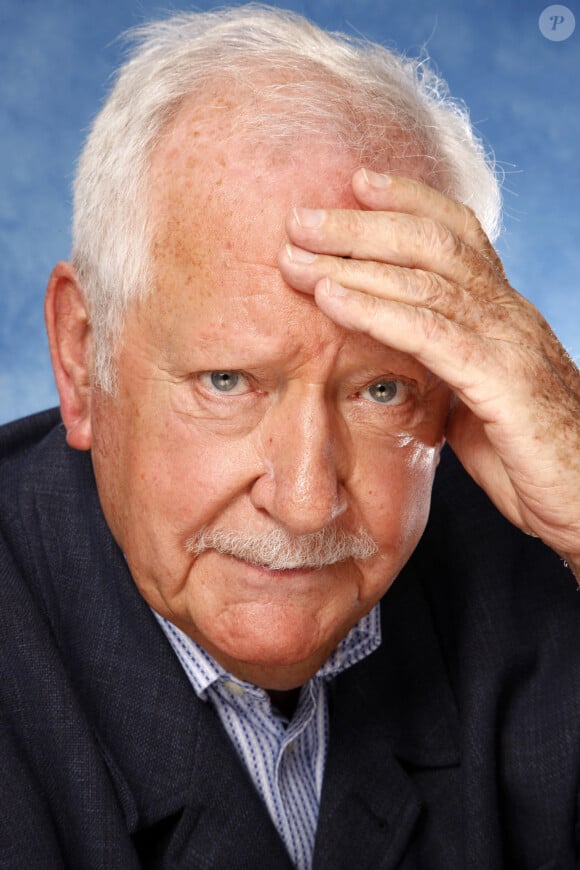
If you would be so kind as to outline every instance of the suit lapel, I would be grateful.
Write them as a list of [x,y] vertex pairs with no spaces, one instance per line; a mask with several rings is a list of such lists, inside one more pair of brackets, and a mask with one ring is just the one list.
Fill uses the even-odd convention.
[[[377,652],[338,678],[331,691],[330,746],[323,791],[316,848],[315,870],[327,870],[357,866],[357,870],[399,867],[411,845],[423,807],[439,793],[442,781],[455,780],[459,761],[457,716],[430,615],[411,562],[384,598],[382,608],[383,643]],[[440,808],[434,805],[432,811],[436,816]],[[436,775],[425,777],[425,770]],[[443,817],[451,815],[441,808]]]
[[130,649],[137,637],[125,635],[124,653],[129,661],[140,662],[140,680],[128,670],[109,690],[108,707],[117,710],[115,726],[109,716],[102,733],[111,772],[116,780],[118,792],[124,799],[131,834],[144,860],[151,862],[154,852],[163,858],[163,866],[210,868],[232,866],[232,853],[250,858],[255,865],[290,870],[291,865],[283,845],[251,782],[212,708],[198,699],[148,608],[143,620],[152,620],[136,649]]
[[178,841],[185,835],[188,845],[187,853],[188,859],[182,866],[195,867],[266,867],[275,870],[291,870],[292,864],[281,840],[258,794],[212,708],[204,704],[199,716],[193,774],[186,807],[176,835]]

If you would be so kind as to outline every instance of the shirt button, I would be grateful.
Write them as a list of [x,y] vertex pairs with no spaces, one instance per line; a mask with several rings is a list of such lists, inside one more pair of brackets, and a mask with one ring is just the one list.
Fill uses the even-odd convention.
[[228,680],[224,682],[224,686],[229,693],[236,697],[242,697],[244,694],[244,690],[242,686],[232,680]]

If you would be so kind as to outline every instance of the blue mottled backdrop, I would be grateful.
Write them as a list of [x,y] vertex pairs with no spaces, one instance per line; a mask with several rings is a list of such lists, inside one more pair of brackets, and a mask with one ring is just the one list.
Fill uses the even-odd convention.
[[[452,93],[466,102],[480,133],[493,150],[505,178],[505,228],[499,246],[513,285],[539,305],[574,358],[580,358],[580,173],[578,156],[580,137],[580,10],[576,2],[544,14],[543,34],[538,22],[548,3],[529,0],[389,0],[290,0],[280,4],[303,13],[323,26],[365,36],[414,54],[426,51],[450,85]],[[74,164],[87,128],[108,87],[111,72],[123,53],[116,36],[128,27],[165,14],[165,7],[151,0],[0,0],[0,422],[57,403],[42,320],[42,300],[47,277],[55,261],[69,256],[70,186]],[[199,2],[195,8],[210,9],[222,3]],[[578,20],[576,30],[568,36],[573,13]],[[175,0],[171,9],[193,8]]]

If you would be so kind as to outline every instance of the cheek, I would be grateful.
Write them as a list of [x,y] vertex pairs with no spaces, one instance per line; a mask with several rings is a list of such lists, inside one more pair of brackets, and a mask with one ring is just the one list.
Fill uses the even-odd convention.
[[241,445],[235,450],[220,444],[215,438],[207,439],[192,431],[188,431],[183,437],[166,439],[162,444],[155,446],[142,467],[142,478],[149,477],[147,484],[143,488],[145,493],[156,493],[152,503],[163,501],[166,515],[181,519],[186,525],[191,524],[195,517],[205,516],[204,522],[208,521],[207,517],[234,498],[246,486],[249,475],[249,461]]
[[367,464],[361,498],[361,505],[369,530],[377,541],[382,552],[404,563],[416,545],[425,527],[429,511],[432,485],[440,451],[439,447],[428,446],[419,442],[414,442],[404,447],[379,453],[373,461]]
[[179,582],[189,566],[190,556],[186,553],[185,542],[203,526],[214,523],[218,517],[235,510],[251,478],[253,465],[250,445],[237,441],[235,448],[197,427],[175,418],[165,425],[160,424],[146,435],[135,435],[125,471],[126,501],[131,503],[132,521],[126,529],[137,549],[143,571],[147,562],[152,572],[164,577],[172,575],[172,582]]
[[439,449],[414,444],[412,449],[401,450],[393,456],[378,456],[374,468],[380,468],[380,477],[375,471],[367,476],[367,485],[363,490],[364,498],[359,501],[363,522],[379,546],[379,556],[362,566],[363,576],[359,591],[361,602],[372,605],[385,594],[415,549],[424,530],[429,513],[431,489],[438,458]]

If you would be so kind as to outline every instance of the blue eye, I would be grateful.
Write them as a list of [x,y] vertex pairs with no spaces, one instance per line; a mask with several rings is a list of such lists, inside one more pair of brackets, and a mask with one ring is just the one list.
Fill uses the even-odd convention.
[[252,386],[247,376],[241,372],[236,370],[214,370],[197,374],[199,382],[208,393],[236,396],[240,396],[252,391]]
[[409,389],[408,384],[394,379],[390,379],[384,378],[373,383],[360,392],[360,397],[367,398],[378,404],[396,406],[404,403],[408,396]]
[[241,379],[241,377],[239,373],[235,371],[215,371],[209,373],[210,380],[213,387],[220,392],[230,392],[236,389]]

